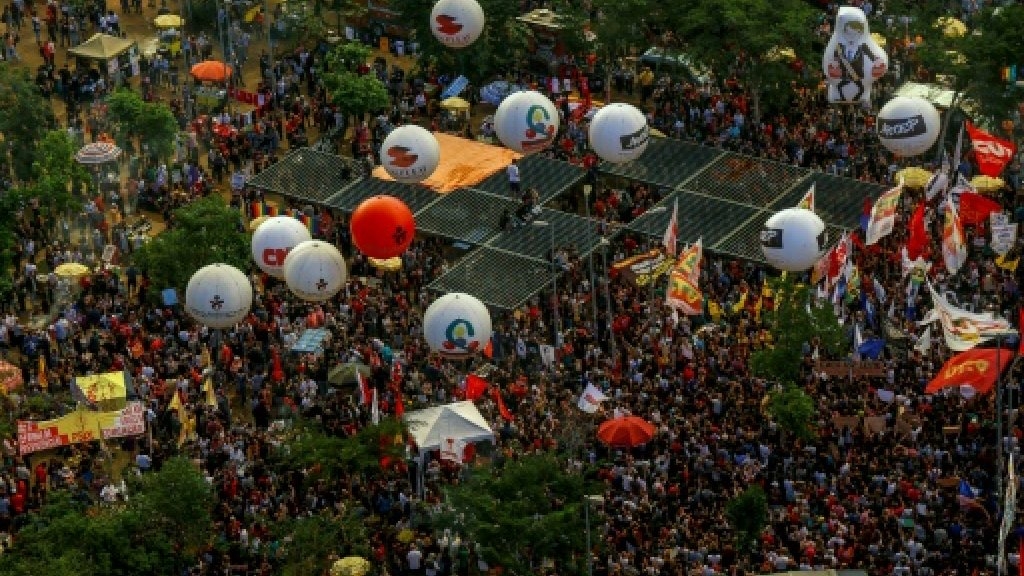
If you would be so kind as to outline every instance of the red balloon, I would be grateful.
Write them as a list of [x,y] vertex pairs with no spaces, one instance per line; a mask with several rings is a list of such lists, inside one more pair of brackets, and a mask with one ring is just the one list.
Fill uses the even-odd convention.
[[395,197],[387,196],[376,196],[363,201],[353,213],[350,222],[350,229],[353,242],[362,253],[372,258],[385,259],[398,256],[405,252],[412,243],[415,232],[415,225],[413,213],[405,203]]

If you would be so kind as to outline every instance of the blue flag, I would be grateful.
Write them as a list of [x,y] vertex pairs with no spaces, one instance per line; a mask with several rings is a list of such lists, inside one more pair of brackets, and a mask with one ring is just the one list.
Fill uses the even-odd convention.
[[862,358],[868,358],[873,360],[877,360],[881,354],[885,346],[885,340],[880,338],[873,338],[862,343],[858,349],[858,352]]

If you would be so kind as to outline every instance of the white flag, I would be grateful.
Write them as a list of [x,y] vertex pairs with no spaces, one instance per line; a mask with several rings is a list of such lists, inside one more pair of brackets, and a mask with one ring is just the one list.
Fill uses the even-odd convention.
[[378,392],[376,388],[374,388],[373,391],[371,413],[371,418],[372,424],[377,425],[380,421],[380,414],[378,398]]
[[855,360],[860,360],[860,354],[859,350],[864,343],[864,340],[860,329],[859,324],[855,324],[854,339],[854,346],[853,355]]
[[991,240],[990,245],[993,251],[1002,256],[1006,255],[1016,242],[1018,226],[1016,222],[1011,224],[991,225]]
[[894,230],[899,201],[903,188],[903,182],[902,177],[897,186],[883,193],[875,202],[872,208],[867,228],[865,244],[870,245],[876,244],[881,238],[886,236]]
[[602,401],[607,400],[607,396],[593,384],[588,384],[586,388],[581,395],[578,402],[579,409],[590,414],[596,413]]
[[941,243],[943,259],[947,270],[951,275],[955,274],[966,261],[968,256],[963,227],[955,206],[951,202],[945,204],[945,214],[942,231],[942,243]]
[[952,305],[941,295],[937,293],[929,282],[928,287],[934,307],[918,325],[927,325],[939,320],[941,324],[946,345],[953,351],[958,352],[966,351],[999,335],[1011,335],[1016,333],[1007,320],[999,318],[995,318],[991,312],[978,313],[970,312]]
[[942,165],[938,168],[928,180],[925,187],[926,199],[930,201],[941,193],[945,193],[948,190],[950,181],[949,177],[950,165],[948,156],[944,154]]
[[677,252],[678,236],[679,232],[678,219],[678,200],[676,200],[673,207],[672,216],[663,236],[663,243],[669,256],[675,256]]
[[920,352],[922,354],[927,354],[931,347],[931,326],[928,326],[918,340],[914,347],[916,351]]

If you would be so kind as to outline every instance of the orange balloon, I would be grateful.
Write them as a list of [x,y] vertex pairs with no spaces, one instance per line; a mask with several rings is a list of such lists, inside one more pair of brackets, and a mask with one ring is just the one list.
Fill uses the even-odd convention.
[[408,206],[398,198],[383,195],[370,198],[362,202],[353,213],[350,222],[350,229],[353,242],[362,253],[373,258],[386,259],[398,256],[405,252],[413,241],[415,230],[414,216]]

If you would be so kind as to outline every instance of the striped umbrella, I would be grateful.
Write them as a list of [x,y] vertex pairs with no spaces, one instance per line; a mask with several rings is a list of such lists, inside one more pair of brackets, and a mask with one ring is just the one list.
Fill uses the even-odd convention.
[[76,154],[74,159],[81,164],[90,165],[96,165],[114,161],[118,159],[122,154],[122,150],[114,144],[109,142],[93,142],[83,146]]

